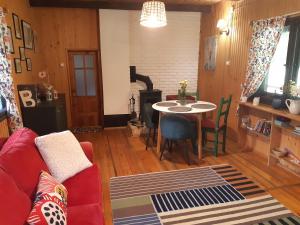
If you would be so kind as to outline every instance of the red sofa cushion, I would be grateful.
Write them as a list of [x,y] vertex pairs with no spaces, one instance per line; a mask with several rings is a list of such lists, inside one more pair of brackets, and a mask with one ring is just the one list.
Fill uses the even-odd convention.
[[35,145],[34,140],[37,135],[31,130],[26,128],[22,128],[14,133],[10,137],[6,142],[2,148],[0,152],[0,168],[1,168],[14,179],[18,187],[28,195],[32,199],[33,199],[36,188],[41,170],[49,172],[47,167]]
[[43,171],[40,175],[40,178],[35,199],[33,208],[27,220],[28,224],[33,225],[44,225],[53,224],[53,225],[57,224],[61,225],[62,224],[66,224],[67,206],[67,192],[66,188],[53,177],[48,173]]
[[99,204],[90,204],[86,205],[77,206],[69,207],[68,209],[67,224],[74,225],[104,225],[104,220],[103,216],[101,212],[101,208]]
[[101,181],[98,168],[95,164],[93,166],[88,168],[72,177],[65,181],[63,184],[66,188],[68,192],[68,206],[74,206],[86,204],[90,204],[97,203],[101,208]]
[[7,225],[20,225],[24,224],[30,212],[32,203],[30,199],[24,192],[19,189],[13,179],[0,168],[0,202],[1,200],[0,207],[0,224]]

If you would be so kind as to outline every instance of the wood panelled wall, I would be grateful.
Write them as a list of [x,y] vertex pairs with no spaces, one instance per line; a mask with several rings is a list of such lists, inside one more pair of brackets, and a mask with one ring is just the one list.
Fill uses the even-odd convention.
[[[7,8],[8,12],[6,16],[7,24],[11,27],[12,31],[14,46],[15,53],[11,55],[12,59],[12,65],[13,65],[12,69],[13,77],[15,84],[25,84],[32,83],[36,81],[38,72],[46,65],[43,59],[43,53],[40,48],[39,43],[40,37],[40,33],[38,21],[36,14],[37,9],[29,7],[29,1],[25,0],[4,0],[3,5],[1,1],[0,6]],[[32,29],[38,33],[37,52],[27,49],[25,51],[26,57],[32,59],[32,71],[27,71],[26,66],[26,62],[22,60],[22,73],[15,74],[13,59],[16,58],[20,58],[19,51],[19,47],[23,46],[23,40],[15,39],[14,26],[12,20],[12,13],[18,14],[21,24],[21,20],[25,20],[27,22],[31,24]]]
[[[12,65],[12,74],[14,82],[15,88],[16,99],[19,107],[19,101],[16,90],[16,86],[19,84],[31,84],[36,82],[38,73],[41,69],[45,67],[45,62],[43,56],[43,52],[42,52],[38,41],[37,46],[37,51],[35,52],[32,50],[25,50],[26,57],[32,59],[32,71],[27,71],[26,66],[26,62],[24,61],[21,62],[22,66],[22,73],[15,74],[14,62],[14,58],[20,58],[19,53],[19,47],[23,45],[23,40],[15,39],[14,26],[12,20],[12,13],[19,15],[20,23],[22,19],[31,24],[32,29],[37,32],[39,41],[40,37],[39,36],[40,33],[38,21],[36,14],[37,9],[31,8],[28,0],[1,0],[0,7],[5,7],[8,11],[6,18],[8,25],[12,30],[13,40],[15,53],[11,55]],[[0,132],[2,135],[2,130],[5,134],[7,131],[6,123],[2,122],[0,128]]]
[[[249,45],[251,37],[251,32],[250,21],[293,13],[294,12],[300,11],[300,0],[242,0],[240,1],[223,1],[213,6],[211,14],[203,14],[201,21],[201,37],[200,46],[199,69],[199,87],[202,98],[206,100],[218,103],[221,97],[233,94],[233,102],[229,118],[229,135],[233,140],[238,140],[238,119],[236,115],[236,111],[241,93],[241,89],[240,85],[244,82],[246,71]],[[218,35],[217,66],[215,71],[209,72],[204,70],[204,51],[205,41],[208,36]],[[229,36],[219,34],[216,27],[218,19],[225,18],[232,4],[235,6],[232,30]],[[226,61],[230,62],[230,65],[226,65]]]
[[49,8],[37,8],[36,14],[39,21],[41,31],[40,35],[41,43],[41,48],[44,53],[44,57],[46,62],[45,70],[50,74],[50,81],[54,86],[54,88],[60,92],[66,94],[68,121],[68,125],[71,126],[70,98],[69,87],[69,83],[67,53],[68,50],[99,50],[98,27],[98,13],[96,9],[71,9]]
[[[12,13],[16,14],[22,19],[31,24],[33,30],[37,31],[38,37],[38,50],[36,53],[31,50],[26,50],[26,56],[32,59],[33,71],[26,71],[26,63],[22,62],[22,74],[15,74],[13,66],[13,77],[15,86],[18,84],[27,84],[39,82],[38,76],[38,72],[45,70],[50,74],[50,83],[54,85],[54,88],[60,92],[66,94],[68,121],[68,125],[71,126],[70,100],[68,70],[67,50],[99,50],[98,27],[98,10],[94,9],[69,9],[47,8],[30,8],[28,0],[5,0],[0,6],[7,8],[8,12],[6,17],[9,26],[11,26],[13,33]],[[13,32],[15,53],[12,58],[19,58],[19,46],[23,45],[22,40],[16,39]]]
[[7,137],[9,136],[9,132],[7,124],[7,120],[2,120],[0,123],[0,138]]

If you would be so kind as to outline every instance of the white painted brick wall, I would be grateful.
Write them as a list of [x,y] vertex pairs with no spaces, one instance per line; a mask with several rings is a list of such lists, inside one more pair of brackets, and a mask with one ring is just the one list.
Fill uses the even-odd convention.
[[[140,12],[136,11],[130,11],[129,17],[130,53],[130,65],[134,65],[137,69],[137,73],[144,75],[150,76],[155,88],[162,90],[164,100],[166,95],[176,94],[179,87],[178,82],[185,79],[189,81],[188,87],[188,91],[194,92],[197,88],[198,72],[198,67],[200,28],[201,13],[173,12],[167,12],[168,25],[163,28],[153,29],[141,27],[139,23]],[[139,112],[139,90],[147,88],[142,82],[131,83],[131,90],[136,99],[136,111]]]

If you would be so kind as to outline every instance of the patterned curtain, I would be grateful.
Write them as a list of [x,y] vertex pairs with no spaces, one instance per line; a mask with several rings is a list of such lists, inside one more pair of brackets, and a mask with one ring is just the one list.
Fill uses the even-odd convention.
[[5,16],[2,8],[0,6],[0,94],[5,98],[8,116],[8,122],[10,131],[13,132],[23,126],[22,120],[19,113],[15,98],[14,91],[13,80],[11,74],[11,63],[10,56],[8,52],[8,47],[10,41],[9,38],[7,25],[5,20]]
[[254,21],[252,27],[253,32],[250,46],[248,64],[245,83],[244,82],[242,96],[249,97],[253,95],[258,90],[265,78],[268,73],[271,62],[276,50],[277,45],[284,28],[286,17],[276,17],[271,19]]

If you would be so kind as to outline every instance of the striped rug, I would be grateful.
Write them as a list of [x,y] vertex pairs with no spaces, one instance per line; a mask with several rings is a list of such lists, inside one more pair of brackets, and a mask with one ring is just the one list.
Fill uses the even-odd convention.
[[300,225],[300,219],[253,181],[245,176],[235,168],[229,165],[214,166],[173,171],[153,173],[111,178],[110,186],[113,215],[113,221],[115,225],[154,225],[158,224],[173,225],[190,225],[199,224],[203,225],[222,224],[243,224],[276,225],[280,224],[285,225]]

